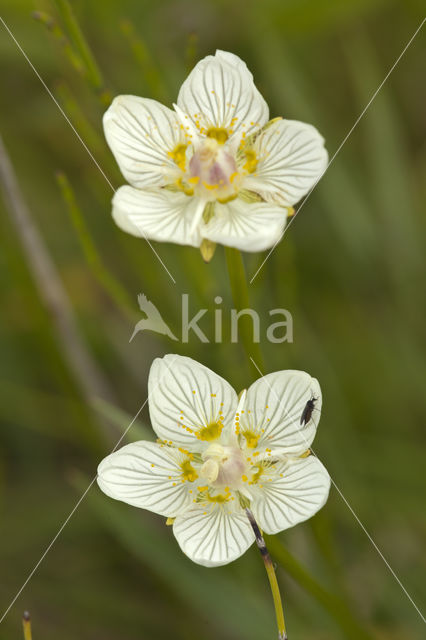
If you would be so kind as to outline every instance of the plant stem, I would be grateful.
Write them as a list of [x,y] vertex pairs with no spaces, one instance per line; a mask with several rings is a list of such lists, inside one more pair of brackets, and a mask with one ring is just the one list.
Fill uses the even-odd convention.
[[[4,194],[5,205],[18,236],[28,265],[39,294],[50,316],[63,357],[76,382],[87,405],[91,406],[93,397],[100,397],[114,402],[114,392],[98,363],[88,348],[79,329],[71,302],[62,282],[60,275],[36,224],[32,213],[24,197],[9,156],[0,136],[0,186]],[[115,435],[108,423],[96,425],[101,428],[101,435],[112,442]],[[99,443],[96,435],[94,440],[89,441],[96,447]]]
[[77,20],[72,7],[68,0],[56,0],[56,5],[68,32],[69,36],[77,51],[83,63],[86,77],[91,85],[98,93],[102,102],[106,105],[110,102],[109,92],[105,91],[103,78],[100,70],[94,56],[79,24]]
[[22,624],[23,622],[23,628],[24,640],[32,640],[31,620],[29,614],[26,610],[23,615]]
[[84,72],[84,66],[82,60],[72,47],[68,38],[65,34],[61,27],[50,15],[40,11],[34,11],[32,17],[46,27],[52,35],[61,48],[63,52],[68,59],[74,69],[80,73]]
[[[371,634],[361,625],[348,606],[341,598],[336,596],[325,589],[310,574],[275,537],[268,537],[268,544],[280,564],[297,582],[302,588],[324,607],[345,633],[348,639],[355,640],[372,640]],[[250,309],[247,281],[242,256],[239,250],[225,247],[231,289],[235,307],[239,311],[243,309]],[[276,576],[264,540],[252,515],[253,521],[251,521],[248,508],[246,511],[256,535],[256,540],[265,562],[265,566],[271,586],[279,628],[282,608]],[[256,378],[259,374],[259,370],[264,371],[263,360],[259,343],[253,342],[251,322],[249,317],[242,317],[240,321],[247,320],[242,327],[241,335],[243,347],[251,366],[254,366],[251,357],[256,363]],[[256,527],[259,534],[259,539],[255,528]],[[284,624],[284,619],[282,615],[282,624]],[[279,637],[286,638],[286,634]]]
[[246,507],[246,513],[255,535],[257,545],[262,556],[269,581],[274,604],[278,631],[278,640],[287,640],[288,636],[287,636],[284,616],[280,592],[273,564],[264,539],[251,510]]
[[[232,296],[236,311],[239,312],[247,310],[247,313],[241,315],[238,326],[241,331],[241,335],[243,347],[251,367],[254,371],[257,379],[258,375],[257,367],[264,370],[262,355],[259,342],[259,330],[255,323],[255,318],[251,317],[252,312],[250,305],[247,280],[242,255],[240,251],[229,247],[225,247],[226,258],[231,289]],[[257,366],[253,364],[252,358]]]
[[83,215],[78,204],[73,190],[67,176],[61,171],[57,171],[56,176],[58,185],[71,217],[72,222],[77,234],[87,262],[97,280],[117,305],[117,306],[131,321],[135,321],[136,313],[127,292],[115,278],[109,272],[106,268],[100,256],[89,232]]
[[343,600],[328,591],[314,578],[310,574],[286,548],[279,540],[276,536],[267,536],[268,545],[277,561],[285,570],[289,575],[293,577],[302,588],[313,596],[333,618],[343,631],[348,639],[355,640],[373,640],[372,636],[360,623],[347,606]]

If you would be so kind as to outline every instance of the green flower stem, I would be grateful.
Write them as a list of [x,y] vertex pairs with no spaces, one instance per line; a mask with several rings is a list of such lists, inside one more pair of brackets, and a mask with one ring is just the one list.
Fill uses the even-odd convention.
[[55,264],[35,223],[33,214],[24,197],[16,174],[0,135],[0,186],[4,196],[5,208],[15,229],[20,242],[25,260],[39,296],[47,312],[63,361],[72,377],[84,401],[84,407],[75,407],[77,426],[85,425],[81,432],[87,445],[98,455],[101,448],[101,438],[105,437],[109,439],[111,435],[108,424],[95,422],[86,408],[91,406],[93,396],[114,400],[114,393],[107,379],[88,348],[78,326],[72,305]]
[[33,18],[45,26],[59,45],[74,69],[80,73],[84,73],[84,66],[80,57],[76,53],[70,43],[69,40],[58,23],[48,14],[40,11],[34,11],[32,15]]
[[[304,590],[312,595],[328,612],[345,633],[350,640],[373,640],[371,634],[362,627],[346,603],[340,598],[324,589],[290,553],[277,538],[267,536],[267,542],[272,554],[282,566],[297,582]],[[225,248],[232,294],[235,306],[239,310],[246,308],[250,308],[247,281],[242,256],[237,249]],[[261,371],[264,371],[263,360],[259,343],[252,342],[252,326],[251,319],[242,317],[240,321],[243,348],[252,366],[251,356]],[[272,575],[268,571],[268,578],[272,581]],[[255,368],[256,378],[259,374],[257,368]],[[277,593],[270,582],[272,591]],[[243,324],[243,320],[249,320]]]
[[266,540],[269,548],[272,554],[277,561],[297,582],[304,590],[312,595],[334,619],[345,633],[347,638],[351,640],[373,640],[373,636],[361,626],[359,622],[341,599],[328,591],[319,583],[309,573],[285,547],[276,536],[266,536]]
[[[250,309],[250,304],[247,280],[242,255],[240,251],[229,247],[225,247],[226,258],[231,289],[232,296],[235,308],[238,312],[244,309]],[[238,322],[238,329],[241,336],[243,346],[251,368],[257,379],[258,373],[257,367],[263,371],[264,370],[263,359],[259,343],[253,341],[253,323],[252,318],[248,315],[242,315]],[[257,366],[253,364],[252,358]]]
[[93,88],[96,90],[104,104],[109,104],[110,100],[109,92],[105,91],[103,77],[88,43],[79,25],[72,8],[68,0],[55,0],[56,5],[68,32],[69,36],[83,63],[86,77]]
[[126,291],[116,279],[108,272],[99,255],[91,237],[85,222],[84,217],[79,207],[74,193],[66,175],[62,172],[57,172],[56,177],[63,198],[68,208],[72,222],[83,250],[87,262],[96,278],[101,285],[107,292],[117,305],[127,316],[134,323],[136,314],[131,301]]
[[246,513],[255,535],[257,545],[262,556],[269,581],[273,598],[275,610],[278,632],[278,640],[287,640],[288,636],[287,635],[281,597],[274,567],[263,536],[253,515],[250,509],[246,508]]

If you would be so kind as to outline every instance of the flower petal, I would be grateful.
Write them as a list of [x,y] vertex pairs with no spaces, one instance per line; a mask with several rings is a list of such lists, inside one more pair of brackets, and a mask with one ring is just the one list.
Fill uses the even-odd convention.
[[216,203],[213,218],[205,225],[200,228],[201,235],[211,241],[250,252],[261,251],[270,247],[279,241],[285,227],[288,211],[280,206],[262,202],[249,204],[238,198],[225,204]]
[[[321,412],[322,400],[321,390],[318,381],[303,371],[286,370],[269,374],[259,379],[251,385],[247,392],[246,405],[240,419],[240,432],[247,430],[259,437],[257,445],[258,449],[266,447],[272,450],[272,454],[300,454],[307,450],[314,439]],[[302,416],[309,400],[314,400],[313,409],[309,420],[302,420]],[[309,418],[309,410],[304,418]]]
[[157,186],[163,186],[173,181],[180,171],[170,155],[179,144],[185,144],[185,136],[175,112],[153,100],[127,95],[116,97],[104,115],[103,123],[106,139],[126,180],[132,185],[139,188]]
[[192,561],[207,567],[220,566],[231,562],[241,556],[251,545],[255,539],[252,529],[243,511],[227,511],[223,505],[215,505],[211,508],[200,505],[195,505],[192,509],[177,517],[173,526],[173,532],[182,550]]
[[168,242],[199,247],[202,240],[198,228],[191,230],[192,221],[197,212],[197,206],[205,206],[196,198],[187,196],[179,192],[175,192],[164,189],[140,190],[126,185],[118,189],[113,198],[113,208],[112,215],[117,225],[125,231],[133,235],[162,242]]
[[253,77],[242,60],[232,53],[217,51],[215,56],[207,56],[197,64],[183,84],[179,93],[177,104],[193,121],[203,134],[213,127],[226,129],[231,138],[240,139],[243,133],[247,135],[267,122],[269,114],[269,110],[265,101],[253,83]]
[[244,188],[258,192],[268,199],[268,194],[279,194],[281,205],[290,206],[298,202],[310,189],[325,171],[328,160],[328,154],[324,147],[324,140],[317,130],[312,126],[301,122],[288,120],[279,120],[268,127],[257,138],[254,144],[254,148],[258,159],[256,170],[244,178]]
[[330,486],[330,478],[328,472],[319,460],[314,455],[301,459],[293,459],[277,465],[275,478],[270,481],[264,483],[262,489],[257,489],[253,500],[251,504],[251,508],[260,528],[271,535],[293,526],[312,517],[327,502]]
[[204,441],[206,445],[221,435],[222,426],[232,423],[238,402],[236,393],[228,382],[203,365],[189,358],[170,354],[161,359],[156,359],[151,366],[148,384],[150,416],[153,428],[160,438],[188,448],[202,450]]
[[134,506],[147,509],[161,515],[173,517],[188,508],[192,501],[188,491],[192,484],[186,481],[182,483],[182,469],[180,465],[182,454],[175,449],[150,442],[140,441],[125,446],[105,458],[99,465],[97,482],[104,493],[115,499],[120,500]]

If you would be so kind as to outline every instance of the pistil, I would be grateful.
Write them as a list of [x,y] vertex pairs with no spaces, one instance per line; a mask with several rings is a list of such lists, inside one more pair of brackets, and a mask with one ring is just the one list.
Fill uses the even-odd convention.
[[237,175],[237,166],[234,158],[217,139],[206,137],[195,151],[189,163],[189,176],[188,181],[192,184],[199,195],[209,201],[226,198],[235,194],[235,179]]

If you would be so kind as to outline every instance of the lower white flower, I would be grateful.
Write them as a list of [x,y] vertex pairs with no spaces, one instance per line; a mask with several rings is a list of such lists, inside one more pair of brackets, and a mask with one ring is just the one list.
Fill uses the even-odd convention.
[[[304,372],[290,370],[273,373],[259,379],[238,397],[236,393],[225,380],[204,366],[187,357],[168,355],[153,362],[149,377],[149,406],[152,425],[159,439],[156,443],[142,441],[129,444],[105,458],[98,467],[98,484],[105,493],[111,497],[173,519],[173,532],[183,552],[195,562],[207,566],[219,566],[230,562],[241,556],[256,539],[245,512],[246,507],[250,508],[260,528],[267,533],[274,534],[309,518],[326,503],[330,486],[330,478],[324,466],[308,449],[315,435],[321,409],[321,393],[318,381]],[[313,400],[312,409],[306,411],[307,403]]]
[[276,118],[269,121],[269,108],[254,84],[252,75],[243,61],[231,52],[217,51],[215,56],[208,56],[197,64],[181,87],[174,111],[151,99],[127,95],[116,97],[104,116],[104,128],[107,141],[128,184],[119,188],[113,199],[113,216],[117,224],[128,233],[150,239],[200,247],[205,258],[207,254],[202,248],[217,243],[248,251],[259,251],[269,248],[279,240],[293,206],[311,189],[325,171],[328,158],[323,138],[313,126],[297,121]]

